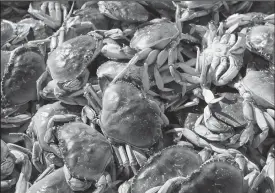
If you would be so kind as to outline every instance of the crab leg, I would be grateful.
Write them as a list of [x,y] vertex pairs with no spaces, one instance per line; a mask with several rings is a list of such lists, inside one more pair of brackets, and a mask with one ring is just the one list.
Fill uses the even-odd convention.
[[46,81],[48,76],[50,76],[48,71],[46,69],[37,80],[36,82],[37,94],[37,99],[39,103],[40,99],[40,93],[41,93],[43,89],[42,88],[42,84]]
[[186,10],[185,10],[180,19],[180,22],[183,22],[191,20],[195,18],[201,17],[209,14],[212,11],[208,10],[195,11],[188,9]]
[[264,116],[266,120],[266,122],[267,122],[269,127],[274,135],[275,133],[275,120],[266,112],[264,112]]
[[18,140],[23,140],[26,148],[27,149],[30,151],[32,151],[33,145],[33,143],[31,139],[27,134],[23,133],[9,133],[9,136],[16,138],[20,139]]
[[261,133],[255,137],[253,141],[253,145],[254,147],[258,147],[260,143],[261,143],[266,139],[268,135],[269,127],[267,122],[265,118],[263,113],[258,107],[254,106],[254,113],[256,120],[257,123],[259,127],[262,131],[262,133]]
[[137,170],[135,166],[137,165],[137,163],[134,157],[135,157],[133,153],[132,149],[127,143],[126,145],[126,151],[129,161],[131,167],[134,174],[135,175],[137,174]]
[[38,141],[36,141],[36,143],[35,141],[33,145],[32,156],[32,162],[35,167],[40,173],[44,171],[45,169],[45,165],[41,163],[40,158],[41,160],[42,152],[43,150],[41,148]]
[[[94,110],[95,110],[97,114],[99,114],[102,108],[101,103],[102,105],[102,102],[97,95],[97,94],[91,85],[92,84],[87,84],[84,88],[84,96],[88,101],[89,105],[91,105]],[[97,97],[98,100],[96,101],[94,97],[93,96]]]

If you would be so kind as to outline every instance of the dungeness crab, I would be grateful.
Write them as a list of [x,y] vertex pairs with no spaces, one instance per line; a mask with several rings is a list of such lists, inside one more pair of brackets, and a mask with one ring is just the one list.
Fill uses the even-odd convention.
[[[52,52],[50,54],[47,61],[47,69],[41,76],[37,82],[38,97],[44,93],[45,96],[49,91],[46,90],[54,90],[54,94],[56,98],[66,103],[75,105],[73,104],[86,105],[86,100],[79,95],[83,95],[83,87],[87,82],[90,74],[87,68],[90,64],[97,56],[100,52],[102,47],[102,39],[93,33],[86,35],[81,35],[67,41],[66,41],[59,46]],[[44,89],[42,87],[43,81],[44,83],[49,75],[52,79]]]
[[39,108],[35,115],[34,115],[27,131],[27,133],[33,140],[32,162],[38,171],[41,172],[47,168],[46,164],[42,164],[47,162],[47,158],[52,160],[48,160],[49,162],[54,164],[58,166],[62,166],[63,164],[61,160],[60,161],[61,156],[59,152],[59,148],[53,144],[48,144],[44,139],[46,131],[57,125],[54,123],[60,122],[62,123],[72,121],[80,117],[81,112],[81,108],[77,106],[73,106],[67,105],[61,102],[57,102],[45,105]]
[[[92,96],[96,95],[93,90],[88,84],[85,88],[86,92],[85,96],[92,107],[98,107],[94,109],[102,109],[98,122],[105,136],[115,145],[119,145],[119,147],[114,147],[116,153],[120,164],[128,167],[130,163],[134,173],[136,173],[135,164],[136,166],[136,158],[140,165],[144,164],[138,158],[139,152],[131,149],[136,148],[144,151],[150,153],[150,151],[157,149],[162,143],[162,134],[161,127],[168,124],[169,121],[160,108],[153,100],[146,98],[142,91],[131,83],[120,80],[114,83],[110,83],[103,93],[102,103],[94,100]],[[123,147],[122,144],[126,144],[126,152]],[[89,117],[89,119],[94,120],[94,117]]]
[[[113,164],[112,149],[109,143],[103,135],[93,128],[81,122],[72,122],[59,127],[52,127],[46,132],[45,139],[49,142],[53,142],[57,137],[57,143],[63,158],[64,164],[63,168],[64,170],[66,180],[72,190],[77,191],[83,191],[89,188],[95,182],[102,181],[101,177],[102,178],[110,178],[109,174],[106,174],[105,168],[109,167],[114,170]],[[96,191],[100,192],[104,190],[107,184],[100,184]],[[104,181],[107,183],[108,180]]]

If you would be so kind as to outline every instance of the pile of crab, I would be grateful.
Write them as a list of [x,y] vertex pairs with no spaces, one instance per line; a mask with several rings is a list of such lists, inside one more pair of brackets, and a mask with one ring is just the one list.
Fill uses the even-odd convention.
[[275,67],[274,42],[274,2],[222,1],[77,1],[40,1],[38,2],[1,2],[1,192],[24,193],[56,192],[67,193],[79,192],[92,193],[173,193],[274,193],[275,136],[274,71]]

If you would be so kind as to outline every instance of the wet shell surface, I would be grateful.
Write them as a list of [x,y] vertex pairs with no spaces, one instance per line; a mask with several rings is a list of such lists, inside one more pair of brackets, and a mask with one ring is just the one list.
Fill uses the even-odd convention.
[[169,179],[180,176],[184,177],[191,174],[195,170],[199,168],[202,163],[200,156],[193,150],[189,148],[181,146],[172,146],[163,150],[149,159],[147,163],[143,166],[135,177],[131,186],[132,193],[145,192],[151,188],[162,185]]
[[149,100],[144,97],[140,90],[130,83],[119,81],[114,84],[110,84],[108,88],[105,91],[103,98],[103,103],[101,118],[101,127],[105,136],[119,143],[126,143],[139,148],[146,148],[150,147],[156,143],[161,135],[161,127],[163,122],[157,111],[150,102]]
[[63,156],[64,162],[72,175],[80,179],[91,180],[97,181],[102,174],[105,170],[106,166],[109,164],[112,157],[112,151],[111,147],[109,143],[104,136],[93,128],[83,123],[76,122],[66,124],[60,129],[58,131],[59,146],[61,150]]

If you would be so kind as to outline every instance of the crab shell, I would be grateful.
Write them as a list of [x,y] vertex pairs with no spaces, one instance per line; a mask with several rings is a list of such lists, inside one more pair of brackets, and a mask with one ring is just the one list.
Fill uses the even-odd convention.
[[44,141],[44,137],[47,130],[47,125],[51,117],[55,115],[72,114],[78,115],[80,116],[81,111],[81,107],[75,106],[67,105],[58,101],[52,104],[48,104],[41,107],[40,107],[36,113],[33,117],[28,129],[32,132],[38,141],[42,149],[49,152],[56,152]]
[[110,84],[106,89],[103,96],[102,105],[102,111],[100,119],[101,123],[100,125],[105,136],[114,141],[120,143],[125,143],[133,146],[139,148],[144,148],[146,149],[151,147],[158,142],[161,136],[162,136],[161,127],[164,123],[160,116],[160,114],[154,107],[149,99],[145,98],[141,91],[136,87],[132,84],[127,82],[119,81],[114,84]]
[[15,35],[15,31],[13,25],[15,25],[11,22],[7,20],[1,20],[1,47],[12,39],[13,39],[14,35]]
[[66,124],[60,129],[58,131],[59,146],[61,150],[63,157],[64,162],[67,167],[72,175],[80,179],[91,180],[97,181],[102,174],[105,170],[107,166],[110,162],[112,158],[112,151],[111,146],[104,136],[93,128],[83,123],[79,122],[74,122]]
[[269,108],[274,109],[274,104],[275,106],[274,100],[275,96],[274,91],[274,75],[271,74],[267,72],[261,71],[248,71],[246,75],[242,80],[242,84],[246,91],[250,92],[252,95],[252,97],[259,106],[261,106],[265,108]]
[[275,35],[274,29],[274,25],[258,25],[260,26],[255,26],[251,28],[248,29],[247,36],[247,42],[249,50],[256,53],[262,56],[267,60],[275,64],[274,47],[274,33]]
[[41,53],[37,47],[27,46],[21,46],[12,51],[8,62],[5,67],[4,74],[1,80],[1,90],[2,100],[1,102],[8,106],[9,105],[20,105],[33,100],[36,100],[37,95],[36,86],[36,81],[45,70],[46,66],[44,59],[44,57]]
[[128,22],[144,22],[148,20],[149,16],[149,14],[145,8],[137,2],[131,1],[100,1],[98,2],[99,10],[100,12],[113,19],[116,20]]
[[178,30],[175,24],[171,22],[167,21],[160,21],[160,22],[150,25],[144,27],[136,31],[130,43],[130,47],[135,49],[138,50],[143,50],[141,49],[152,47],[158,49],[163,49],[171,40],[178,32]]
[[[227,131],[233,127],[242,127],[246,125],[246,121],[244,118],[242,106],[243,99],[244,98],[240,97],[239,93],[226,93],[224,98],[220,101],[219,102],[212,105],[210,109],[211,109],[212,115],[205,124],[210,129],[215,132],[215,131],[218,132]],[[218,126],[216,123],[215,125],[215,119],[219,120]]]
[[191,174],[195,170],[199,168],[202,163],[200,156],[193,150],[189,148],[181,146],[172,146],[163,150],[155,155],[149,159],[145,165],[141,168],[136,176],[135,176],[131,185],[131,193],[145,192],[153,187],[162,185],[169,179],[179,176],[186,176]]
[[93,36],[87,35],[82,35],[66,41],[55,49],[49,56],[47,63],[52,78],[58,81],[63,82],[70,80],[74,80],[76,78],[81,74],[100,52],[102,46],[102,42]]
[[74,193],[74,192],[67,183],[65,177],[64,173],[63,168],[60,168],[47,175],[41,180],[35,183],[28,189],[27,193],[57,193],[55,192],[62,193]]
[[238,168],[237,163],[232,160],[225,160],[213,159],[204,163],[198,170],[194,171],[191,175],[181,181],[180,186],[180,191],[178,192],[185,193],[195,193],[199,192],[210,193],[233,193],[231,192],[238,193],[243,193],[243,175],[242,171]]

